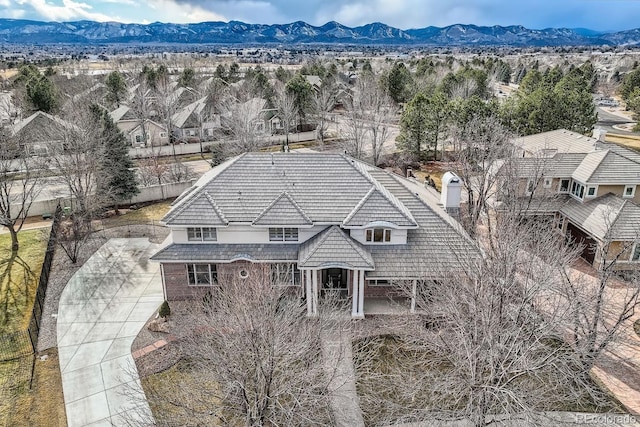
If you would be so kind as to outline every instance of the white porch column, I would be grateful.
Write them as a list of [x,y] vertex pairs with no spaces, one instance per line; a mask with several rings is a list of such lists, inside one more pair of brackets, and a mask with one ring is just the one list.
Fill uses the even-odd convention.
[[318,313],[317,307],[318,305],[318,271],[314,270],[309,271],[312,275],[312,315],[317,317]]
[[360,270],[359,273],[359,279],[358,300],[358,312],[361,318],[364,318],[364,282],[365,284],[364,275],[364,270]]
[[313,304],[312,291],[311,276],[312,272],[309,270],[303,270],[305,286],[305,293],[307,308],[307,316],[313,316]]
[[418,280],[414,279],[412,285],[412,289],[411,306],[410,311],[411,313],[415,313],[416,300],[417,288],[417,281]]
[[359,280],[358,276],[359,270],[353,270],[352,275],[352,317],[357,319],[358,315],[359,299],[358,297],[359,293]]

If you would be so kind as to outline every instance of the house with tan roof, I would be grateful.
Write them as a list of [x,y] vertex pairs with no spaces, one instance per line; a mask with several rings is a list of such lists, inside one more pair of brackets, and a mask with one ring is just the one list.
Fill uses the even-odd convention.
[[601,257],[618,258],[617,267],[623,269],[634,269],[640,267],[640,193],[640,153],[604,141],[603,135],[593,138],[565,130],[557,130],[515,139],[511,142],[516,148],[521,196],[545,201],[535,206],[538,211],[555,216],[558,229],[571,240],[582,244],[584,248],[582,257],[590,263],[597,264],[602,261]]
[[60,118],[41,111],[37,111],[28,117],[16,123],[10,127],[10,135],[25,151],[27,155],[45,156],[64,149],[64,142],[68,136],[69,132],[76,132],[78,127]]
[[126,138],[132,147],[139,147],[168,145],[170,141],[168,131],[164,125],[153,120],[149,119],[140,120],[131,108],[125,105],[123,105],[109,113],[111,118]]
[[[391,296],[398,292],[397,282],[405,281],[415,287],[440,279],[444,268],[448,271],[459,268],[461,259],[478,255],[475,244],[438,203],[437,195],[426,188],[404,178],[340,154],[312,153],[247,153],[229,160],[208,172],[176,200],[163,221],[172,231],[164,247],[150,258],[161,265],[166,300],[193,298],[207,292],[213,286],[225,286],[217,280],[228,274],[236,274],[243,278],[256,273],[263,280],[275,283],[284,282],[306,302],[309,316],[318,312],[318,299],[328,292],[336,293],[349,302],[352,318],[364,318],[364,301],[371,298]],[[406,301],[414,309],[416,301]]]
[[175,139],[182,142],[186,142],[192,139],[203,140],[210,140],[214,139],[216,131],[220,131],[221,127],[220,115],[214,113],[208,102],[208,97],[202,97],[181,109],[172,116],[171,121],[173,127],[172,132]]

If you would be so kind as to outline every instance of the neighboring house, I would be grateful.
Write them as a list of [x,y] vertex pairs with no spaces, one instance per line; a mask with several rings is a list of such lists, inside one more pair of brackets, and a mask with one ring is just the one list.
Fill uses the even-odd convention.
[[169,135],[165,126],[150,119],[146,119],[142,122],[135,115],[129,107],[124,105],[109,113],[111,118],[120,130],[121,130],[132,147],[159,146],[169,144]]
[[10,131],[12,138],[18,142],[24,149],[27,155],[32,155],[45,156],[64,149],[64,142],[70,131],[77,131],[77,128],[72,124],[42,111],[38,111],[10,127]]
[[173,136],[179,141],[187,142],[191,139],[204,140],[212,140],[215,136],[215,132],[221,128],[220,115],[212,113],[208,103],[208,97],[204,97],[188,105],[173,115],[171,121],[173,127],[172,132]]
[[322,80],[319,76],[315,75],[306,75],[304,76],[306,80],[311,86],[313,90],[317,93],[321,90],[322,84]]
[[198,92],[192,88],[184,87],[178,87],[171,93],[169,101],[169,105],[175,106],[176,109],[181,109],[190,104],[194,103],[199,97]]
[[640,268],[640,245],[636,243],[640,238],[640,190],[640,153],[604,141],[604,134],[600,134],[598,139],[587,137],[564,129],[513,139],[518,160],[519,196],[545,201],[535,205],[537,211],[556,216],[556,226],[571,240],[584,244],[583,258],[591,263],[598,263],[603,249],[608,248],[608,258],[619,257],[618,269]]
[[269,108],[267,100],[261,98],[255,97],[247,101],[235,105],[221,117],[223,127],[233,127],[241,123],[243,127],[250,128],[252,132],[261,135],[271,134],[273,124],[271,120],[277,113],[276,109]]
[[364,301],[369,298],[397,296],[399,280],[410,286],[428,286],[427,282],[441,279],[443,273],[458,270],[462,260],[478,254],[473,243],[460,227],[439,205],[436,193],[414,182],[340,154],[310,153],[248,153],[232,159],[206,173],[196,184],[177,199],[163,221],[172,231],[166,246],[150,258],[160,263],[166,300],[178,300],[200,296],[217,283],[217,278],[231,273],[244,277],[255,273],[262,280],[280,283],[284,281],[306,301],[309,316],[317,313],[318,297],[332,291],[349,300],[353,318],[364,318]]

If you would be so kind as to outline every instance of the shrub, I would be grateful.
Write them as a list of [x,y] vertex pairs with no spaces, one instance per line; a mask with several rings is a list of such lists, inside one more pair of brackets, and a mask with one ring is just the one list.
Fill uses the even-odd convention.
[[158,312],[160,317],[165,318],[169,316],[170,316],[171,311],[168,302],[165,300],[160,307],[159,312]]

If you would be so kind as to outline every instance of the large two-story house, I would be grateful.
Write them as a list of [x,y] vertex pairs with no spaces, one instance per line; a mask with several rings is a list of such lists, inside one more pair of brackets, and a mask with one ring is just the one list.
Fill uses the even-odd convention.
[[519,165],[520,196],[547,200],[545,203],[535,204],[536,208],[546,208],[546,213],[555,215],[557,228],[571,240],[583,244],[583,258],[589,262],[596,265],[603,260],[617,258],[616,266],[620,269],[635,269],[640,267],[640,189],[640,153],[625,148],[615,144],[604,142],[604,133],[597,132],[596,139],[565,130],[556,130],[513,140]]
[[353,318],[363,318],[365,298],[391,296],[397,289],[393,283],[402,279],[415,288],[442,277],[443,272],[458,269],[462,260],[477,255],[475,245],[439,204],[436,193],[417,183],[343,155],[319,153],[247,153],[223,163],[205,174],[196,184],[177,199],[163,221],[171,230],[168,242],[151,259],[160,262],[166,300],[190,299],[220,284],[217,279],[233,273],[243,278],[255,274],[274,283],[285,283],[306,300],[308,315],[314,315],[318,309],[318,300],[326,291],[337,292],[349,300]]

